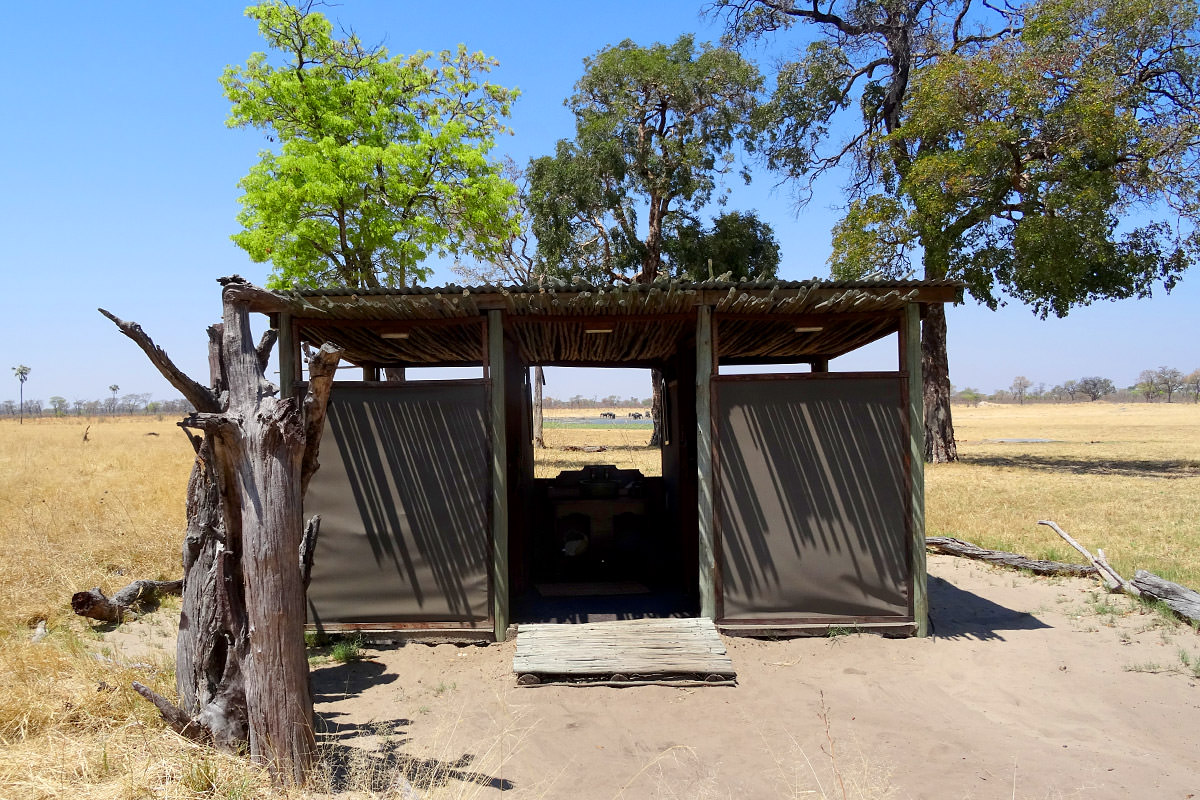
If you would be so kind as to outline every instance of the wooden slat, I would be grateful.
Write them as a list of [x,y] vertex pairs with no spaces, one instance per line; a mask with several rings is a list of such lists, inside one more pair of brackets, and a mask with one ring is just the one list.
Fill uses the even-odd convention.
[[519,675],[559,676],[599,679],[619,674],[628,677],[677,676],[684,675],[732,677],[736,674],[723,642],[711,620],[706,618],[684,619],[665,619],[626,620],[581,624],[534,624],[519,626],[513,671]]

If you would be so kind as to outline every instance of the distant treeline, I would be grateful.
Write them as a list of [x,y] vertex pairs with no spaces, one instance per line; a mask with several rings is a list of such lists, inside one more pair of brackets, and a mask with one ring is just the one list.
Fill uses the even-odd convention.
[[631,397],[623,398],[612,395],[602,398],[585,398],[578,394],[568,399],[560,399],[546,396],[543,400],[543,407],[547,409],[599,409],[603,408],[650,407],[652,399]]
[[953,401],[960,404],[977,405],[982,402],[1003,403],[1052,403],[1106,400],[1113,402],[1200,402],[1200,368],[1186,374],[1178,368],[1163,366],[1142,371],[1136,384],[1126,387],[1117,387],[1111,379],[1099,376],[1090,376],[1070,380],[1048,387],[1046,383],[1035,383],[1024,376],[1017,376],[1007,389],[998,389],[991,393],[983,393],[971,387],[955,390],[952,395]]
[[[65,397],[54,396],[45,402],[38,398],[24,400],[23,415],[27,417],[64,417],[69,416],[90,417],[146,414],[150,415],[169,414],[182,416],[195,410],[185,399],[153,400],[151,394],[127,394],[122,396],[114,396],[102,399],[68,401]],[[23,413],[17,400],[0,401],[0,416],[17,417]]]

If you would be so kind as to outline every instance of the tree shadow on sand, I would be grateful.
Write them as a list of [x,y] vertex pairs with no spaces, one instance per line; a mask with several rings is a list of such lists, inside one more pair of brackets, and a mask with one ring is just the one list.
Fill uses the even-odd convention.
[[403,797],[415,796],[411,790],[425,791],[455,783],[469,783],[506,791],[514,788],[512,781],[469,769],[477,757],[467,752],[453,759],[414,756],[400,751],[414,741],[408,732],[413,720],[405,718],[357,720],[342,712],[321,708],[320,704],[331,702],[360,693],[371,687],[394,682],[400,676],[387,672],[383,664],[368,659],[319,668],[311,672],[314,700],[317,704],[315,725],[320,756],[319,771],[324,788],[333,793],[358,792]]
[[1034,455],[1004,456],[988,455],[984,456],[964,454],[960,456],[960,462],[973,465],[1089,475],[1113,475],[1127,477],[1186,478],[1200,477],[1200,461],[1186,460],[1091,459]]
[[1028,612],[1016,611],[959,588],[943,578],[930,576],[928,580],[932,632],[935,637],[947,639],[967,639],[1005,641],[999,631],[1048,629],[1052,627]]

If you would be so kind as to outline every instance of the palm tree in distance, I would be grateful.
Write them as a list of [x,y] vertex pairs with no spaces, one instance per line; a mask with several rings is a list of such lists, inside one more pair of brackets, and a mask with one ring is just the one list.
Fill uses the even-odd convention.
[[108,387],[110,392],[112,393],[112,404],[110,413],[115,416],[117,407],[117,393],[120,388],[116,383]]
[[13,372],[20,382],[20,399],[19,424],[23,424],[23,388],[30,372],[31,368],[25,365],[20,365],[13,368]]

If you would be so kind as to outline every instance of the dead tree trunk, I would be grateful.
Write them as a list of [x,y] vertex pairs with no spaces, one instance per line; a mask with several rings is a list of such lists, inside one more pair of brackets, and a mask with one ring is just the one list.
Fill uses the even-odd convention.
[[265,366],[275,336],[267,335],[257,348],[250,339],[249,306],[274,303],[274,296],[235,277],[223,280],[223,323],[209,329],[212,388],[205,388],[181,372],[136,324],[124,322],[102,310],[128,336],[140,345],[160,371],[198,410],[181,425],[204,432],[191,438],[198,454],[188,489],[188,529],[184,546],[184,588],[176,673],[179,707],[142,686],[135,687],[158,707],[169,724],[184,735],[231,751],[245,750],[281,783],[302,784],[314,760],[312,705],[303,637],[306,576],[300,549],[306,547],[301,502],[308,479],[318,466],[316,458],[329,391],[339,353],[326,346],[311,360],[309,388],[305,400],[278,396],[278,389],[265,379]]
[[661,447],[664,439],[662,405],[663,401],[662,388],[663,379],[661,370],[655,368],[651,370],[652,391],[650,415],[652,422],[652,435],[648,445],[652,447]]
[[545,450],[543,416],[543,387],[545,383],[543,368],[536,365],[533,370],[532,430],[533,447]]

